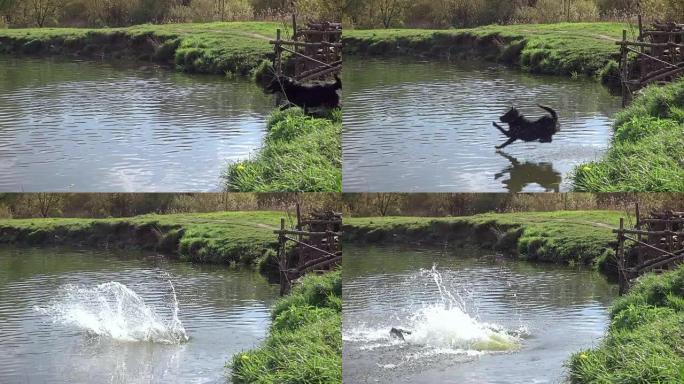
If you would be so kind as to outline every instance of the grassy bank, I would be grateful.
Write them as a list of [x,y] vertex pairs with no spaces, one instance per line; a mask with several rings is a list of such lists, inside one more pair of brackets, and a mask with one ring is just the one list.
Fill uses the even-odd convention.
[[397,56],[402,55],[460,58],[476,57],[515,65],[533,73],[564,75],[578,75],[597,76],[607,83],[614,81],[614,76],[617,72],[616,62],[618,51],[614,41],[621,39],[623,29],[630,29],[628,25],[617,23],[560,23],[556,24],[493,25],[470,29],[436,30],[397,29],[385,30],[359,30],[345,31],[343,40],[348,54]]
[[573,383],[684,383],[684,266],[677,270],[661,275],[650,275],[645,277],[625,296],[617,300],[611,310],[611,322],[607,336],[598,347],[574,354],[569,364],[570,376]]
[[223,23],[142,25],[125,28],[87,29],[65,28],[21,29],[0,29],[0,53],[42,55],[61,55],[98,58],[107,57],[161,62],[174,65],[179,69],[187,72],[221,74],[247,74],[274,51],[267,41],[274,36],[279,24],[270,22],[230,22]]
[[243,352],[235,355],[232,362],[232,378],[235,383],[342,383],[341,295],[342,287],[340,270],[322,276],[310,275],[305,277],[292,293],[279,301],[272,312],[273,321],[267,338],[263,346],[252,351]]
[[605,263],[607,258],[613,254],[612,244],[617,239],[610,229],[616,226],[623,213],[614,211],[560,211],[558,212],[533,212],[498,214],[494,213],[465,217],[439,218],[409,217],[382,217],[345,219],[345,241],[358,242],[412,242],[437,245],[446,242],[456,246],[473,244],[486,249],[491,249],[512,254],[522,259],[567,264],[594,264],[602,268],[611,268]]
[[263,146],[253,159],[231,164],[224,175],[226,189],[230,191],[269,192],[295,191],[318,192],[334,192],[342,190],[341,111],[334,111],[330,119],[314,118],[306,115],[299,109],[294,108],[284,111],[277,111],[271,117],[268,123],[268,129]]
[[278,267],[273,262],[278,242],[272,231],[279,223],[283,213],[260,211],[257,212],[227,212],[195,214],[146,215],[129,218],[113,219],[22,219],[0,220],[0,244],[11,244],[36,246],[55,245],[80,246],[103,248],[123,248],[152,250],[176,255],[182,260],[205,263],[239,263],[247,265],[258,265],[264,274]]
[[574,189],[578,191],[605,192],[627,191],[644,192],[684,192],[684,79],[666,86],[651,86],[627,108],[617,115],[615,125],[615,133],[610,147],[603,159],[576,167],[573,178]]

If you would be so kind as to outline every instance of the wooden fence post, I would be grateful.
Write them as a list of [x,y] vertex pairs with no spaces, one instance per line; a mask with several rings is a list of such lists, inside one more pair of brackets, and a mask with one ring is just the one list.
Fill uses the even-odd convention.
[[286,247],[285,226],[285,219],[281,217],[281,222],[279,236],[279,251],[278,251],[280,275],[280,295],[282,296],[288,292],[289,292],[290,285],[288,273],[288,268]]
[[618,262],[619,284],[619,294],[622,295],[626,293],[628,289],[628,279],[625,267],[624,237],[624,218],[620,218],[620,223],[618,235],[618,243],[617,254]]
[[282,77],[282,57],[281,36],[281,29],[277,29],[276,41],[275,45],[276,65],[276,73],[278,77]]
[[628,74],[628,52],[626,42],[627,44],[627,29],[623,29],[623,34],[621,50],[621,59],[622,71],[621,75],[622,93],[622,104],[623,108],[627,106],[627,92],[629,91],[627,86]]

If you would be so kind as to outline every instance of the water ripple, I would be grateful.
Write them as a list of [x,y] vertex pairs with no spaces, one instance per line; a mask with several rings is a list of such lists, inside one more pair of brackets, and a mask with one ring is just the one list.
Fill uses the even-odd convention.
[[[570,354],[593,345],[600,340],[609,322],[607,309],[616,294],[615,287],[593,271],[512,261],[495,255],[474,253],[462,250],[392,247],[360,247],[345,243],[345,259],[343,297],[343,374],[348,382],[411,383],[447,382],[464,384],[521,382],[557,383],[563,380],[563,365]],[[416,332],[402,342],[390,337],[389,331],[393,326]],[[492,354],[492,350],[511,349],[510,340],[516,341],[515,351],[504,355]],[[483,345],[481,335],[487,336]]]
[[[234,353],[253,347],[265,337],[270,321],[270,307],[277,296],[277,289],[256,273],[211,266],[198,266],[172,262],[157,255],[80,251],[56,249],[15,249],[0,247],[0,352],[0,383],[27,382],[55,383],[88,382],[155,383],[184,382],[225,383],[224,365]],[[128,340],[146,339],[139,334],[146,327],[128,328],[122,334],[119,321],[108,325],[104,314],[112,312],[112,320],[119,319],[131,324],[145,325],[150,320],[164,320],[173,310],[169,281],[173,282],[178,303],[178,317],[190,340],[181,344],[163,344]],[[161,317],[135,317],[144,312],[138,309],[132,312],[133,316],[118,316],[131,311],[120,311],[110,305],[114,300],[99,301],[92,293],[110,292],[106,288],[116,286],[115,293],[125,292],[127,297],[136,296]],[[93,322],[71,316],[83,310],[101,320],[93,326]]]
[[[430,63],[389,59],[363,61],[351,59],[345,63],[345,72],[343,152],[344,188],[346,192],[389,191],[412,192],[489,192],[550,191],[567,189],[567,175],[574,165],[602,156],[611,136],[611,117],[620,107],[619,99],[609,95],[606,89],[591,81],[561,79],[554,77],[536,77],[490,64],[451,64],[435,62]],[[510,106],[519,106],[528,117],[541,116],[544,112],[535,105],[539,103],[552,106],[560,112],[562,131],[551,144],[517,143],[505,149],[505,153],[497,154],[494,147],[506,141],[491,125]]]
[[212,76],[191,76],[148,67],[141,68],[112,64],[5,58],[0,58],[0,149],[0,191],[62,191],[67,190],[90,191],[201,191],[216,190],[220,182],[219,177],[226,161],[245,158],[261,144],[267,114],[272,110],[273,101],[247,80],[230,81]]

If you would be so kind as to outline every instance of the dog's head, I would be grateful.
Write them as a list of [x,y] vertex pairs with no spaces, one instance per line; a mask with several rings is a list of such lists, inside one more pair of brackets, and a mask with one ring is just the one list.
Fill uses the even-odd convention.
[[515,121],[519,119],[521,115],[519,111],[514,107],[512,107],[509,111],[500,117],[500,121],[504,123],[510,123]]
[[265,88],[265,91],[269,93],[275,93],[280,91],[281,89],[281,85],[279,81],[278,77],[273,77],[272,79]]
[[283,92],[284,88],[285,88],[293,83],[293,80],[288,77],[284,76],[275,76],[271,81],[266,87],[265,89],[268,93],[272,93]]

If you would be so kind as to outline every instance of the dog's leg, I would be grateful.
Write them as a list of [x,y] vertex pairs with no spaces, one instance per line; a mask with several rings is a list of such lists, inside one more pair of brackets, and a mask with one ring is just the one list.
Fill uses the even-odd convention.
[[495,122],[493,123],[494,127],[495,127],[505,135],[508,137],[510,137],[510,133],[507,131],[502,127]]
[[496,147],[496,149],[502,149],[511,144],[517,140],[516,138],[511,138],[503,144],[499,146]]
[[509,155],[502,151],[497,151],[498,154],[505,158],[511,163],[513,167],[518,167],[521,165],[519,161],[515,158],[514,157]]

